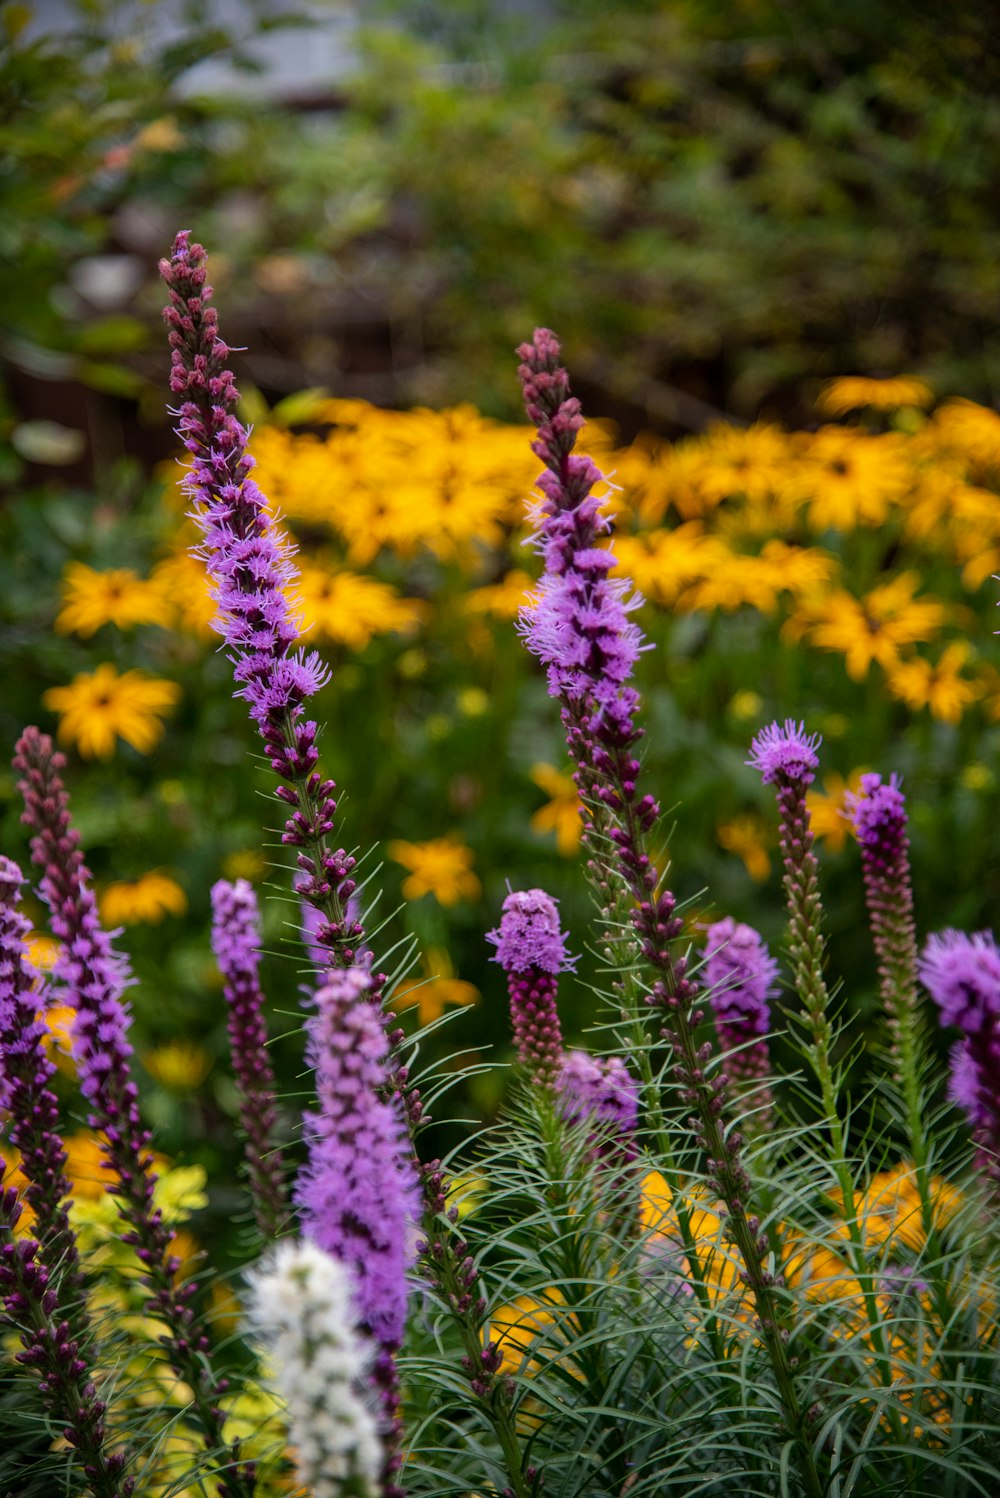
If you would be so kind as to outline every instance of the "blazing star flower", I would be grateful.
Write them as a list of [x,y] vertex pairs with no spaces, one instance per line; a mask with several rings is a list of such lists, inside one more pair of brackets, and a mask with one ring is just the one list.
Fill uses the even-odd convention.
[[804,723],[797,724],[791,719],[787,719],[782,727],[775,721],[760,732],[752,742],[750,759],[746,763],[759,771],[765,784],[783,779],[808,785],[812,782],[819,763],[816,752],[822,740],[818,734],[806,735]]
[[918,965],[919,977],[939,1008],[942,1025],[958,1025],[968,1036],[975,1035],[994,1024],[1000,1016],[1000,952],[991,933],[983,931],[970,936],[952,929],[929,936]]
[[513,1031],[519,1061],[530,1070],[535,1081],[553,1084],[562,1058],[562,1038],[556,999],[559,972],[572,969],[576,960],[568,956],[556,902],[541,888],[510,893],[504,902],[500,926],[486,937],[496,948],[495,959],[507,973]]
[[638,1121],[638,1084],[620,1057],[594,1058],[584,1051],[569,1051],[562,1059],[555,1086],[562,1115],[571,1123],[591,1120],[598,1136],[598,1151],[603,1155],[611,1153],[619,1160],[630,1161],[636,1157],[635,1133]]
[[702,976],[714,1010],[717,1024],[725,1029],[742,1032],[741,1038],[766,1035],[770,1024],[770,1002],[776,995],[778,966],[760,935],[751,927],[728,917],[708,927],[705,949],[705,966]]
[[281,1241],[271,1258],[248,1275],[250,1293],[247,1310],[250,1325],[267,1349],[274,1371],[273,1382],[287,1409],[290,1440],[300,1480],[315,1498],[338,1498],[349,1492],[360,1498],[376,1498],[383,1459],[375,1417],[363,1394],[369,1371],[365,1349],[357,1331],[353,1289],[348,1268],[312,1242]]

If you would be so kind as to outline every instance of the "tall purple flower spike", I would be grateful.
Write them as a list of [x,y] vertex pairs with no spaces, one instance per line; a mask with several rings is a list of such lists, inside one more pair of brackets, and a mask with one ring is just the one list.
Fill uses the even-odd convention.
[[726,1053],[725,1070],[738,1084],[753,1084],[758,1107],[756,1121],[758,1128],[763,1123],[771,1100],[768,1088],[759,1086],[771,1071],[767,1034],[770,1028],[770,1005],[777,992],[778,963],[769,953],[766,943],[754,928],[727,917],[707,929],[701,978],[714,1012],[716,1030],[722,1051]]
[[75,1012],[70,1044],[87,1105],[87,1125],[102,1134],[105,1164],[115,1177],[107,1190],[117,1196],[129,1227],[122,1240],[134,1246],[150,1295],[147,1310],[170,1329],[164,1347],[174,1369],[193,1388],[193,1410],[209,1452],[224,1452],[225,1476],[220,1482],[220,1498],[251,1498],[255,1484],[253,1464],[240,1464],[238,1443],[230,1447],[222,1438],[224,1415],[218,1400],[226,1384],[214,1375],[208,1356],[208,1341],[195,1324],[191,1301],[196,1283],[178,1286],[174,1280],[181,1261],[170,1251],[171,1231],[152,1201],[156,1180],[149,1147],[151,1137],[140,1117],[137,1088],[130,1074],[129,1012],[121,997],[130,980],[128,962],[116,952],[102,926],[61,776],[66,759],[54,751],[51,739],[32,726],[18,740],[14,761],[25,808],[22,819],[32,830],[32,858],[42,871],[41,892],[50,910],[52,929],[63,948],[53,974]]
[[572,968],[575,961],[567,955],[565,934],[561,931],[557,903],[544,890],[535,889],[510,893],[504,901],[500,926],[486,936],[496,947],[495,959],[507,974],[513,1032],[518,1060],[537,1083],[553,1085],[562,1059],[562,1036],[556,1001],[559,973]]
[[267,1048],[268,1034],[259,975],[260,916],[252,885],[241,879],[232,884],[220,879],[212,888],[212,944],[225,985],[231,1057],[240,1100],[240,1117],[245,1140],[245,1153],[254,1213],[260,1231],[266,1242],[276,1238],[288,1215],[284,1160],[275,1140],[277,1117],[274,1074]]
[[303,1125],[309,1156],[293,1190],[305,1235],[349,1268],[354,1282],[359,1323],[379,1349],[374,1372],[386,1416],[390,1468],[399,1467],[399,1391],[394,1359],[404,1334],[407,1309],[407,1271],[412,1261],[413,1229],[421,1214],[420,1194],[403,1120],[395,1101],[387,1101],[387,1041],[377,1008],[368,999],[372,976],[364,969],[351,968],[329,974],[314,996],[315,1013],[307,1022],[307,1058],[315,1069],[319,1111],[304,1114]]
[[941,1025],[959,1027],[964,1036],[952,1051],[951,1097],[963,1107],[972,1125],[982,1164],[1000,1187],[1000,950],[990,932],[981,932],[970,936],[951,929],[929,937],[918,963],[918,976],[939,1008]]
[[590,1122],[595,1153],[609,1163],[628,1165],[634,1161],[638,1153],[636,1138],[639,1102],[637,1082],[620,1057],[594,1058],[584,1051],[572,1050],[563,1056],[555,1084],[561,1114],[571,1123]]

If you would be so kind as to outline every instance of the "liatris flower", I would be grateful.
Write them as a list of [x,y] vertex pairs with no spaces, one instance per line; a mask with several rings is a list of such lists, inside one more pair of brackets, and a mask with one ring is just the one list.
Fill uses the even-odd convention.
[[[19,893],[24,880],[18,865],[0,854],[0,1107],[10,1115],[8,1137],[21,1156],[22,1170],[28,1182],[24,1197],[35,1213],[41,1257],[49,1272],[58,1277],[61,1300],[66,1303],[78,1303],[80,1286],[77,1250],[65,1203],[72,1189],[65,1169],[67,1156],[58,1132],[58,1101],[49,1084],[57,1069],[47,1056],[44,1043],[49,1031],[37,1012],[44,999],[33,991],[33,975],[26,962],[24,940],[31,925],[18,909]],[[85,1331],[86,1318],[80,1302],[74,1312],[74,1330]]]
[[[770,954],[761,936],[751,927],[727,917],[711,925],[707,930],[701,978],[713,1008],[717,1035],[722,1049],[726,1054],[725,1069],[738,1082],[755,1082],[768,1076],[770,1066],[767,1033],[770,1027],[770,1004],[777,992],[778,963]],[[759,1103],[766,1110],[771,1097],[765,1089],[759,1093]]]
[[807,735],[803,724],[787,718],[783,727],[775,721],[761,731],[753,740],[749,764],[760,771],[764,784],[777,783],[779,787],[785,783],[807,785],[812,783],[819,762],[816,753],[821,741],[819,734]]
[[555,1079],[562,1057],[562,1037],[556,1001],[559,972],[572,969],[575,960],[567,956],[565,935],[561,931],[556,901],[540,889],[510,893],[504,901],[500,926],[486,936],[496,947],[495,960],[503,967],[507,975],[515,1043],[519,1062],[526,1067],[534,1081],[551,1084]]
[[287,1409],[290,1443],[294,1451],[299,1480],[315,1498],[376,1498],[383,1458],[374,1415],[361,1395],[370,1371],[356,1328],[349,1270],[314,1243],[285,1241],[278,1245],[273,1256],[248,1276],[250,1291],[247,1312],[251,1325],[266,1348],[274,1370],[273,1382]]
[[584,1051],[574,1050],[562,1056],[555,1084],[561,1114],[571,1123],[590,1121],[593,1127],[597,1153],[620,1164],[631,1163],[638,1155],[635,1137],[638,1121],[638,1084],[620,1057],[594,1058]]
[[96,1498],[128,1498],[134,1489],[135,1478],[123,1476],[127,1459],[123,1450],[110,1453],[105,1449],[107,1405],[98,1398],[93,1378],[48,1267],[40,1259],[39,1244],[30,1238],[16,1238],[15,1230],[21,1211],[15,1188],[4,1188],[0,1173],[0,1308],[6,1320],[19,1329],[23,1350],[15,1355],[15,1361],[39,1373],[39,1391],[47,1409],[62,1426],[62,1435],[73,1450],[89,1492]]
[[404,1334],[407,1306],[407,1270],[412,1259],[412,1230],[420,1214],[418,1183],[396,1099],[388,1102],[387,1039],[378,1009],[369,1000],[372,977],[365,969],[351,968],[332,973],[314,997],[316,1012],[307,1022],[309,1062],[315,1067],[319,1112],[304,1114],[303,1126],[309,1153],[294,1190],[305,1235],[346,1265],[354,1278],[359,1324],[380,1350],[373,1370],[386,1413],[389,1472],[399,1466],[399,1399],[394,1357]]
[[283,1157],[274,1142],[276,1124],[275,1079],[267,1050],[268,1032],[263,1010],[264,999],[259,980],[260,919],[253,886],[241,879],[232,884],[222,880],[211,889],[213,914],[212,944],[225,984],[224,994],[229,1010],[228,1028],[234,1073],[240,1097],[240,1117],[245,1137],[246,1155],[254,1213],[259,1228],[266,1241],[275,1238],[288,1214]]
[[264,497],[251,477],[252,461],[247,452],[247,433],[233,413],[240,397],[227,362],[230,349],[218,336],[218,321],[206,280],[205,251],[183,231],[176,238],[171,258],[160,263],[171,301],[164,313],[172,352],[171,390],[181,397],[178,432],[194,462],[185,483],[204,537],[202,552],[219,607],[213,624],[231,650],[238,687],[263,738],[272,768],[281,781],[276,794],[292,810],[282,835],[284,844],[299,849],[300,893],[325,913],[315,937],[341,965],[351,965],[361,926],[347,919],[345,905],[354,889],[355,860],[342,849],[330,851],[327,842],[335,817],[334,783],[318,774],[317,723],[304,719],[304,702],[322,688],[329,674],[317,654],[294,649],[300,634],[284,593],[295,574],[289,543],[278,535]]
[[984,1167],[1000,1182],[1000,952],[991,933],[981,932],[971,936],[949,929],[928,939],[918,964],[918,976],[939,1008],[942,1025],[956,1025],[965,1033],[961,1042],[952,1051],[951,1095],[969,1117]]
[[194,1411],[209,1451],[226,1450],[227,1470],[219,1489],[224,1498],[249,1498],[255,1488],[252,1467],[239,1465],[237,1448],[227,1449],[222,1439],[223,1413],[217,1404],[223,1386],[208,1363],[208,1341],[196,1328],[190,1300],[195,1285],[180,1287],[174,1280],[181,1261],[170,1251],[171,1231],[152,1202],[156,1179],[149,1150],[150,1136],[140,1117],[137,1088],[130,1075],[129,1012],[121,997],[130,972],[101,925],[60,774],[66,760],[37,728],[28,728],[18,743],[14,761],[25,806],[23,819],[32,830],[32,858],[42,870],[41,891],[50,909],[53,933],[63,945],[53,973],[75,1011],[71,1042],[82,1091],[89,1105],[87,1124],[102,1135],[105,1158],[116,1179],[107,1189],[118,1197],[129,1226],[122,1239],[134,1247],[151,1293],[147,1310],[170,1328],[164,1348],[173,1366],[194,1391]]

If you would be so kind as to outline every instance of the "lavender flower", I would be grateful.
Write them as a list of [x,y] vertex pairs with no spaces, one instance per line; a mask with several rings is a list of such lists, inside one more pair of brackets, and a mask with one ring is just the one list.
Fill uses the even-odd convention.
[[[770,1070],[769,1048],[765,1037],[770,1027],[770,1004],[777,992],[778,963],[770,954],[761,936],[751,927],[728,917],[708,927],[704,952],[705,962],[701,977],[713,1008],[717,1033],[722,1050],[726,1055],[726,1070],[737,1082],[748,1082],[766,1077]],[[769,1098],[762,1094],[760,1100],[766,1108]]]
[[254,1211],[258,1226],[266,1241],[276,1237],[287,1215],[283,1157],[273,1141],[276,1127],[275,1080],[267,1049],[268,1036],[259,973],[260,918],[255,895],[249,883],[242,879],[233,884],[221,880],[212,887],[213,924],[212,945],[225,983],[224,995],[229,1009],[228,1027],[233,1067],[240,1099],[240,1117],[245,1139],[246,1157]]
[[0,1108],[10,1114],[9,1140],[20,1153],[22,1170],[28,1182],[24,1197],[35,1213],[41,1257],[49,1272],[57,1276],[62,1299],[77,1305],[73,1328],[82,1335],[86,1330],[77,1250],[65,1203],[72,1189],[65,1169],[67,1156],[58,1132],[59,1103],[49,1084],[56,1070],[45,1051],[46,1026],[36,1013],[45,1000],[33,991],[32,974],[25,959],[24,939],[31,925],[18,909],[19,893],[24,880],[18,865],[0,854]]
[[638,1153],[635,1138],[638,1121],[638,1084],[620,1057],[594,1058],[584,1051],[574,1050],[563,1055],[555,1085],[561,1113],[569,1123],[590,1121],[597,1154],[620,1164],[630,1164]]
[[152,1168],[149,1133],[142,1124],[137,1089],[130,1073],[129,1012],[121,997],[130,977],[126,960],[115,952],[100,922],[60,773],[66,762],[47,736],[30,727],[18,742],[14,761],[25,806],[23,819],[33,832],[32,859],[42,868],[41,891],[49,907],[53,932],[63,946],[54,973],[75,1013],[71,1043],[82,1090],[89,1104],[88,1125],[102,1134],[106,1164],[114,1176],[108,1190],[118,1196],[129,1226],[122,1239],[134,1247],[150,1293],[149,1314],[160,1317],[170,1330],[164,1346],[174,1368],[194,1390],[194,1409],[208,1450],[226,1450],[226,1476],[220,1487],[221,1498],[249,1498],[254,1489],[253,1468],[239,1463],[237,1445],[227,1450],[221,1436],[224,1417],[218,1402],[223,1385],[214,1375],[208,1357],[208,1339],[196,1329],[190,1299],[195,1286],[179,1287],[174,1280],[181,1261],[170,1251],[171,1232],[152,1200],[157,1177]]
[[340,1498],[349,1492],[359,1498],[376,1498],[383,1458],[374,1417],[362,1395],[368,1375],[367,1357],[356,1331],[349,1271],[314,1243],[283,1241],[272,1257],[249,1275],[250,1296],[247,1311],[252,1326],[269,1351],[276,1388],[287,1409],[290,1440],[300,1480],[315,1498]]
[[764,783],[791,781],[807,785],[812,783],[818,764],[816,752],[821,742],[819,734],[806,735],[804,723],[797,724],[791,719],[787,719],[783,727],[774,722],[760,732],[753,740],[750,759],[746,763],[760,771]]
[[536,1082],[551,1084],[555,1079],[562,1053],[562,1037],[556,1001],[559,972],[572,969],[574,962],[566,953],[566,938],[560,928],[557,902],[540,889],[510,893],[504,901],[500,926],[486,936],[496,947],[495,959],[507,973],[513,1031],[518,1059]]
[[939,1008],[941,1024],[958,1026],[965,1034],[952,1053],[951,1097],[964,1109],[972,1125],[982,1167],[1000,1184],[1000,952],[990,932],[982,932],[969,936],[951,929],[929,937],[918,965],[918,975]]
[[130,1498],[136,1479],[124,1476],[127,1457],[124,1451],[107,1452],[106,1403],[99,1399],[89,1366],[48,1267],[40,1258],[40,1245],[32,1239],[14,1236],[21,1211],[14,1188],[3,1188],[0,1161],[0,1310],[6,1320],[19,1330],[23,1350],[15,1355],[16,1362],[39,1373],[38,1388],[47,1409],[62,1426],[62,1435],[72,1449],[88,1491],[96,1498]]

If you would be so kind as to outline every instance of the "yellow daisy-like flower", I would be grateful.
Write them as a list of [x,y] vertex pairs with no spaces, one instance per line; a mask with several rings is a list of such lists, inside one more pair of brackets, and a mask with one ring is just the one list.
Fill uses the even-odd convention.
[[48,689],[41,698],[46,707],[60,714],[59,738],[62,743],[75,744],[82,756],[111,759],[119,737],[141,753],[149,753],[162,736],[164,728],[161,718],[178,703],[182,691],[176,683],[132,669],[120,674],[111,663],[103,663],[92,672],[78,674],[70,685]]
[[516,618],[521,608],[530,602],[537,581],[528,573],[520,570],[508,571],[499,583],[483,586],[472,590],[465,596],[464,606],[469,612],[490,614],[501,619],[512,620]]
[[31,931],[25,939],[26,954],[29,964],[39,973],[50,972],[58,959],[61,950],[59,942],[47,934]]
[[948,401],[935,412],[931,422],[932,436],[943,446],[968,458],[977,468],[990,469],[1000,467],[1000,415],[996,411],[961,398]]
[[741,496],[754,500],[768,498],[781,487],[786,477],[790,453],[789,438],[778,426],[756,423],[745,429],[722,423],[710,428],[705,437],[696,440],[702,461],[696,480],[700,492],[712,507],[728,497]]
[[319,567],[303,567],[294,584],[291,598],[293,609],[303,615],[304,629],[314,629],[319,636],[355,651],[363,650],[375,635],[396,631],[412,631],[427,617],[427,605],[422,601],[402,598],[390,585],[369,577],[346,571],[332,571]]
[[817,407],[823,415],[836,418],[862,408],[880,411],[894,411],[908,406],[926,410],[935,399],[930,386],[917,376],[902,376],[883,378],[848,376],[831,380],[823,389],[817,399]]
[[134,881],[119,881],[107,886],[99,898],[100,913],[105,925],[113,927],[136,924],[157,924],[168,915],[183,915],[187,909],[187,897],[179,884],[160,870],[153,870]]
[[422,959],[426,977],[406,980],[393,991],[393,1004],[397,1006],[418,1006],[419,1022],[421,1026],[431,1023],[440,1017],[448,1003],[463,1006],[473,1004],[479,999],[479,991],[474,985],[457,977],[449,955],[443,948],[429,948]]
[[970,657],[971,651],[967,641],[959,640],[946,645],[935,665],[919,655],[890,667],[887,674],[890,691],[915,711],[928,707],[932,716],[942,721],[954,724],[959,722],[966,707],[984,694],[982,683],[961,675],[962,668]]
[[767,829],[765,823],[755,814],[749,813],[736,816],[726,823],[719,825],[716,830],[717,841],[723,848],[741,858],[751,878],[761,883],[769,877],[771,861],[766,848]]
[[912,482],[912,469],[904,440],[894,434],[871,436],[838,427],[825,427],[802,441],[800,465],[794,485],[809,501],[808,517],[810,525],[817,530],[849,531],[859,526],[879,526],[886,520],[892,504],[903,496]]
[[876,588],[859,600],[845,590],[836,589],[813,600],[804,600],[798,611],[787,621],[782,631],[785,638],[794,640],[806,636],[820,648],[843,652],[848,673],[855,681],[864,679],[873,661],[887,669],[896,664],[901,647],[931,640],[948,617],[947,605],[935,599],[914,597],[921,578],[914,572],[905,572]]
[[477,899],[481,892],[480,880],[472,871],[473,852],[460,840],[449,835],[421,843],[396,840],[389,843],[387,851],[392,858],[410,871],[402,886],[404,897],[409,900],[416,900],[430,893],[443,905],[449,906],[464,900]]
[[160,1045],[142,1056],[144,1067],[154,1079],[170,1089],[182,1092],[197,1088],[209,1073],[213,1063],[212,1058],[203,1047],[194,1042],[183,1040],[177,1040]]
[[530,825],[533,831],[543,836],[554,831],[558,853],[565,857],[572,857],[580,845],[582,830],[580,815],[581,805],[578,790],[571,777],[546,763],[535,763],[530,772],[533,782],[550,797],[549,801],[532,815]]
[[76,1076],[76,1069],[71,1052],[71,1035],[76,1012],[71,1006],[57,1004],[51,1006],[39,1015],[46,1027],[46,1034],[43,1038],[43,1044],[47,1058],[54,1063],[60,1072],[71,1078]]
[[852,771],[847,781],[834,772],[823,777],[823,792],[812,790],[806,792],[806,804],[810,817],[811,829],[815,840],[824,840],[831,852],[837,853],[843,849],[851,828],[850,820],[845,814],[847,793],[859,794],[864,769],[859,768]]
[[62,590],[64,604],[54,624],[60,633],[74,633],[87,638],[108,622],[123,631],[144,623],[167,627],[172,623],[173,609],[157,580],[143,581],[133,570],[125,568],[98,571],[74,560],[65,567]]
[[212,626],[217,607],[212,595],[212,584],[204,566],[199,560],[183,550],[157,565],[151,577],[171,601],[177,626],[183,631],[204,640],[210,639],[214,633]]

